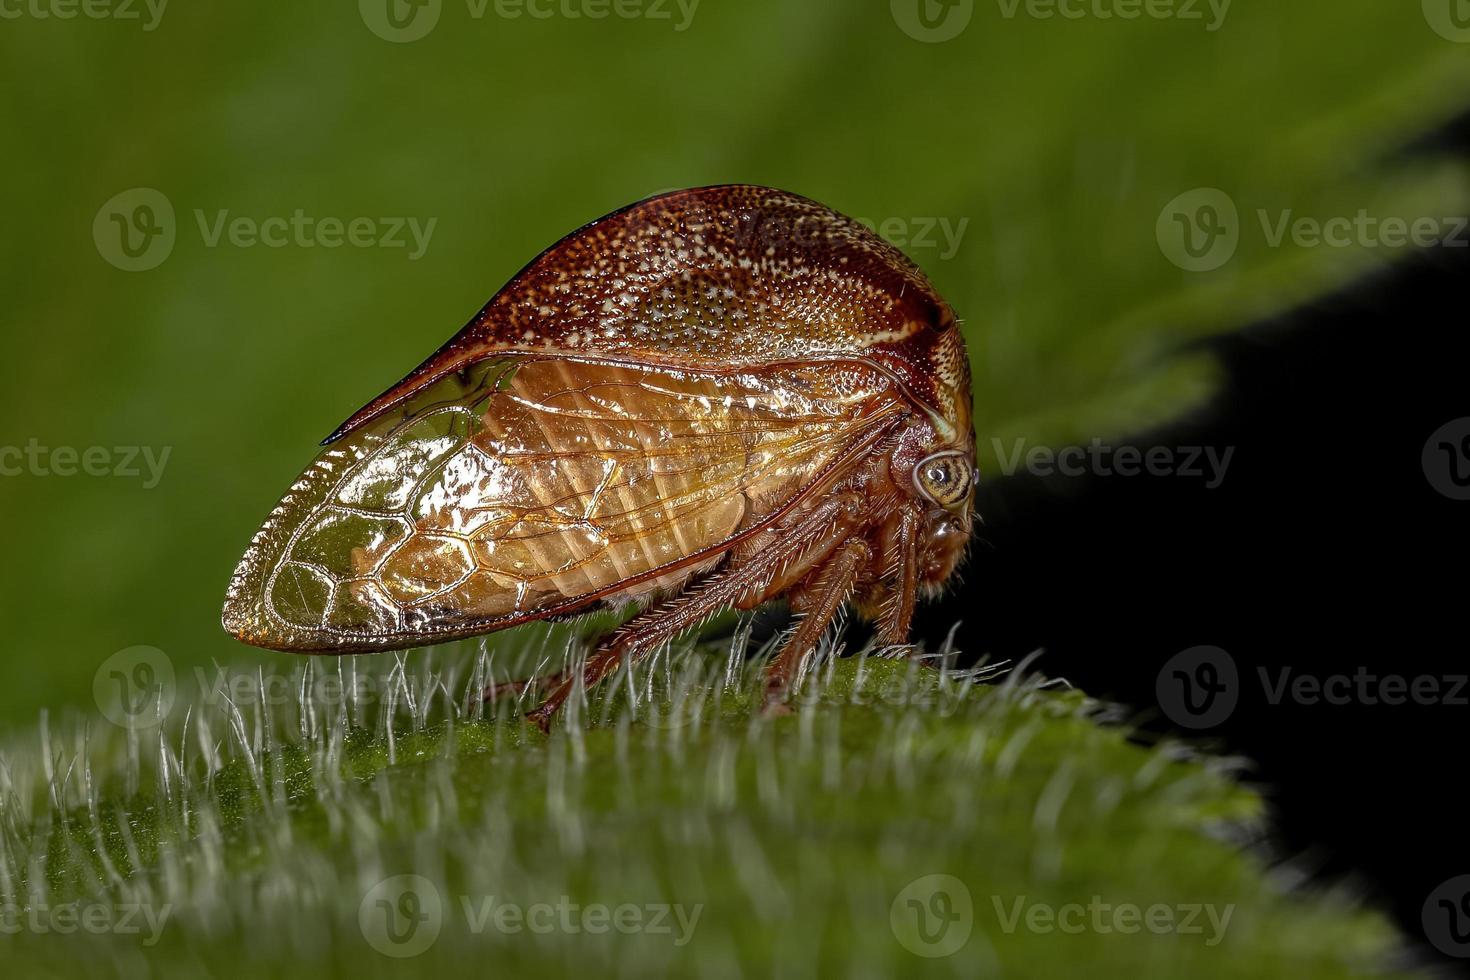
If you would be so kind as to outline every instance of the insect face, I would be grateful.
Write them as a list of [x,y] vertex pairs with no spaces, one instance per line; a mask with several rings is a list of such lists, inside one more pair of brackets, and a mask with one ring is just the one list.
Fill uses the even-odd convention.
[[908,477],[907,485],[914,511],[920,515],[919,582],[925,594],[933,595],[943,588],[963,558],[971,537],[973,497],[977,474],[972,450],[946,447],[919,457],[916,462],[895,462],[895,470],[906,470]]

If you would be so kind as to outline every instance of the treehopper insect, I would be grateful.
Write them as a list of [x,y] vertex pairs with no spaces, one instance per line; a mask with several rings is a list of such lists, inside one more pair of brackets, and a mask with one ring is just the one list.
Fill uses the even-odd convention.
[[875,623],[880,643],[904,644],[919,595],[941,589],[961,559],[970,536],[975,467],[968,360],[953,311],[914,264],[863,226],[811,200],[773,189],[735,185],[673,192],[624,208],[563,238],[516,275],[459,333],[405,378],[344,422],[258,530],[227,588],[223,627],[246,643],[286,652],[345,653],[409,648],[632,602],[644,608],[571,671],[537,681],[547,693],[530,717],[544,728],[579,682],[589,686],[726,608],[748,609],[784,597],[799,619],[766,672],[768,704],[782,705],[801,666],[845,603]]

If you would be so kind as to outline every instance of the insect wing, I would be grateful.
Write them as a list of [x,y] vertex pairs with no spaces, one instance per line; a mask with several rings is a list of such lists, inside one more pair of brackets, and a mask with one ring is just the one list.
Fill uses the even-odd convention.
[[608,602],[624,602],[673,586],[718,558],[732,541],[767,524],[845,460],[854,446],[902,406],[885,376],[854,364],[778,365],[758,372],[700,373],[612,363],[512,356],[481,361],[448,375],[326,448],[296,482],[259,531],[231,582],[223,618],[227,629],[248,643],[283,650],[347,652],[422,645]]

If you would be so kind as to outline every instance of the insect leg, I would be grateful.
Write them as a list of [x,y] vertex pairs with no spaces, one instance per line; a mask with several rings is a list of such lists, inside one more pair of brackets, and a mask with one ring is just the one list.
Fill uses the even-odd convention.
[[782,701],[791,687],[806,657],[813,651],[851,593],[861,570],[871,559],[871,553],[866,543],[858,539],[851,539],[842,545],[832,558],[809,579],[810,585],[803,588],[793,605],[804,615],[800,623],[767,667],[765,682],[765,697],[768,708]]
[[681,595],[660,604],[632,619],[604,642],[587,660],[580,677],[570,671],[555,678],[556,685],[544,702],[526,716],[544,730],[549,730],[551,718],[581,682],[588,689],[614,670],[625,658],[632,663],[723,609],[754,595],[768,595],[772,579],[816,540],[846,526],[852,509],[850,499],[834,496],[816,506],[784,535],[784,540],[758,554],[731,564]]
[[915,510],[906,510],[901,517],[894,544],[896,554],[886,572],[886,577],[895,582],[895,588],[884,610],[877,634],[878,642],[885,646],[907,644],[915,607],[918,588],[918,542],[920,515]]

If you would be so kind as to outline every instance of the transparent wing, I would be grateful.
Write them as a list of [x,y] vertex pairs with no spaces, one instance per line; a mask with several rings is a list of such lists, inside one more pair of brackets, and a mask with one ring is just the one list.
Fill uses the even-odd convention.
[[286,495],[254,539],[232,582],[225,607],[225,627],[247,642],[276,649],[334,651],[396,648],[482,632],[607,601],[623,601],[678,584],[743,534],[768,522],[903,404],[882,374],[854,363],[793,365],[745,373],[699,373],[566,359],[505,358],[480,362],[442,379],[322,452]]

